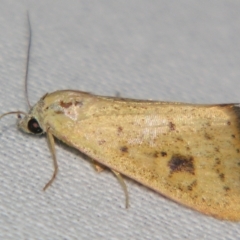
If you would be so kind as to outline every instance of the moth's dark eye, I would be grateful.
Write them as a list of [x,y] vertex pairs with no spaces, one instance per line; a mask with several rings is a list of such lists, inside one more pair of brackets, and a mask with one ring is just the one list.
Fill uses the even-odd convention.
[[32,118],[31,118],[28,123],[28,130],[33,133],[36,134],[42,133],[44,131],[40,128],[39,124],[36,119]]

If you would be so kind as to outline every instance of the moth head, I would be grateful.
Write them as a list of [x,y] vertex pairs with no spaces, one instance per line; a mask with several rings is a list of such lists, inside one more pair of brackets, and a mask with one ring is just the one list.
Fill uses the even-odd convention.
[[21,116],[18,116],[18,125],[19,129],[23,131],[24,132],[33,134],[37,135],[45,133],[39,122],[38,118],[32,115],[28,114],[21,118]]
[[0,119],[5,116],[8,115],[12,114],[16,114],[18,118],[18,123],[17,121],[18,128],[24,132],[33,134],[38,135],[42,134],[46,131],[45,130],[42,126],[41,122],[41,118],[39,114],[36,113],[37,109],[36,110],[34,106],[28,113],[20,111],[7,112],[7,113],[1,115],[0,118]]

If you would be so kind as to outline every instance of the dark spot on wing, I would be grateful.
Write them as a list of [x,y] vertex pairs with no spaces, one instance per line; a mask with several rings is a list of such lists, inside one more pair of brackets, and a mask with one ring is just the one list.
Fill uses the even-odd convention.
[[169,160],[168,164],[171,173],[182,172],[187,172],[191,174],[195,174],[194,171],[195,171],[194,164],[194,160],[192,156],[185,156],[178,154],[174,154],[170,160]]
[[74,102],[75,107],[76,106],[80,106],[80,108],[83,104],[83,102],[79,101],[78,101]]
[[102,145],[107,141],[103,140],[99,140],[98,143],[100,145]]
[[226,186],[223,187],[223,188],[226,192],[230,191],[230,188]]
[[195,186],[196,188],[197,184],[197,180],[195,180],[189,185],[187,186],[189,187],[187,187],[189,191],[192,191]]
[[117,130],[118,130],[118,133],[121,133],[123,129],[120,125]]
[[229,121],[228,120],[227,125],[231,125],[231,122]]
[[230,135],[233,137],[231,138],[235,138],[235,135],[234,134]]
[[216,173],[221,181],[224,182],[225,180],[225,175],[221,170],[221,163],[222,165],[221,159],[217,158],[215,158],[215,162],[213,166],[213,168]]
[[205,133],[204,137],[206,138],[204,139],[211,140],[212,139],[212,135],[211,137],[208,133]]
[[162,157],[168,156],[167,155],[167,153],[163,151],[160,152],[156,151],[155,152],[154,151],[152,155],[154,158],[158,158],[160,154]]
[[70,108],[68,107],[72,106],[72,102],[66,103],[62,101],[60,101],[60,106],[64,108]]
[[183,139],[180,137],[175,138],[177,139],[177,141],[183,142]]
[[185,189],[184,190],[183,186],[178,186],[178,189],[183,192]]
[[161,153],[162,158],[163,157],[167,156],[167,153],[163,151]]
[[214,148],[216,152],[219,152],[219,148],[216,147]]
[[176,127],[174,123],[170,122],[169,121],[169,125],[170,131],[174,131]]
[[125,146],[123,146],[119,149],[123,152],[128,152],[128,148]]
[[59,110],[55,111],[56,114],[63,114],[63,112]]
[[209,127],[211,126],[211,123],[209,122],[208,121],[205,125]]
[[153,151],[153,156],[154,158],[158,158],[159,154],[156,150],[154,153]]
[[225,175],[222,173],[220,173],[219,176],[220,180],[224,182],[225,179]]
[[219,158],[215,158],[215,163],[216,165],[220,165],[221,164],[221,160]]

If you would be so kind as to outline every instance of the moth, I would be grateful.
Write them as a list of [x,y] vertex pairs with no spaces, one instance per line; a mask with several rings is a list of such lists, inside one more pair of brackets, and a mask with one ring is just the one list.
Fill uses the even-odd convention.
[[240,221],[240,104],[197,105],[173,102],[164,102],[128,99],[124,98],[99,96],[80,91],[70,90],[64,90],[46,94],[26,113],[20,111],[5,113],[0,118],[8,114],[24,115],[18,122],[19,128],[25,132],[37,135],[46,134],[53,158],[54,172],[52,177],[44,189],[48,187],[56,177],[58,169],[54,143],[54,137],[70,146],[77,149],[91,158],[99,164],[111,169],[119,179],[126,193],[126,186],[121,176],[126,176],[142,184],[179,203],[205,214],[221,219],[235,221]]
[[55,169],[53,176],[45,188],[51,184],[57,173],[57,163],[54,145],[54,137],[84,153],[102,165],[118,173],[125,175],[175,201],[194,209],[217,218],[236,221],[240,219],[240,134],[239,130],[240,118],[240,108],[239,104],[200,105],[127,99],[99,96],[80,91],[64,90],[44,95],[35,106],[30,109],[29,113],[14,112],[20,114],[24,114],[24,118],[20,119],[18,124],[19,128],[25,132],[38,135],[46,132],[53,158]]

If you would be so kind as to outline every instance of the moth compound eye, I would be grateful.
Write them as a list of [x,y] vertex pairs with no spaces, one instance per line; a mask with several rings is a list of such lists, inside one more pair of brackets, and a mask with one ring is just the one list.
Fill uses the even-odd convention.
[[42,133],[44,131],[40,128],[39,124],[35,118],[31,118],[28,123],[28,129],[31,133],[36,134]]

